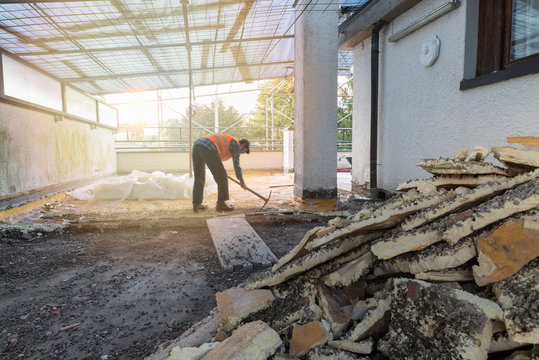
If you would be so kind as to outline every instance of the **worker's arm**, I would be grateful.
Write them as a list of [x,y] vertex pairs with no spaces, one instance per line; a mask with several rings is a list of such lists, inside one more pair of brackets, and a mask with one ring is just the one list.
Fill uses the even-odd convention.
[[239,181],[242,188],[245,189],[247,188],[242,175],[242,170],[240,164],[241,147],[237,142],[233,141],[231,141],[230,147],[230,151],[232,155],[233,164],[236,177]]

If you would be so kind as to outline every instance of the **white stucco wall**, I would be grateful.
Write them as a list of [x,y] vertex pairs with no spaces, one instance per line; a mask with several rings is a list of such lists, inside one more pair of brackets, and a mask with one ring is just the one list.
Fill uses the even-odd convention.
[[[117,155],[117,162],[118,172],[125,173],[129,173],[134,170],[147,172],[160,171],[167,173],[185,173],[189,171],[189,152],[119,152]],[[244,172],[267,171],[283,171],[283,152],[252,152],[249,154],[243,154],[240,158],[240,164]],[[233,172],[233,163],[231,159],[224,162],[225,169],[230,172]]]
[[110,174],[116,172],[116,159],[114,147],[114,136],[113,131],[99,126],[92,129],[89,124],[66,119],[56,122],[53,115],[10,104],[0,103],[0,196],[15,194],[54,185],[63,184],[76,180]]
[[[507,145],[506,136],[539,136],[539,75],[530,75],[464,91],[459,91],[459,83],[463,79],[466,17],[466,0],[456,9],[398,41],[391,43],[386,40],[389,36],[442,4],[445,0],[423,1],[384,27],[380,35],[381,52],[380,61],[378,187],[393,189],[401,182],[415,178],[426,178],[431,175],[415,165],[421,158],[451,157],[464,146],[486,145],[490,147]],[[352,178],[354,184],[361,185],[368,181],[369,162],[370,120],[370,41],[366,40],[355,47],[354,76],[354,134]],[[435,35],[441,40],[439,59],[430,67],[424,67],[419,60],[419,51],[423,41]]]

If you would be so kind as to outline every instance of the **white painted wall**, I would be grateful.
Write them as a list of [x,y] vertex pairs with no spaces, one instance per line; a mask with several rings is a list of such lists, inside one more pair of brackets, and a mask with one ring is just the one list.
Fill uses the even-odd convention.
[[[459,91],[459,83],[463,79],[466,17],[466,0],[462,1],[460,7],[394,43],[386,41],[389,36],[442,4],[445,0],[423,1],[387,25],[380,34],[381,42],[380,67],[380,91],[378,175],[379,187],[393,189],[401,182],[415,178],[426,178],[431,175],[415,165],[421,158],[451,157],[464,146],[471,148],[479,144],[491,147],[507,145],[506,136],[539,136],[539,74],[530,75],[464,91]],[[369,167],[370,115],[370,41],[366,40],[355,48],[354,73],[354,116],[352,181],[356,185],[362,185],[368,182]],[[436,34],[441,42],[439,58],[432,67],[423,67],[419,60],[419,50],[425,40]]]
[[89,124],[66,119],[56,122],[53,115],[10,104],[0,103],[0,196],[10,195],[50,186],[102,175],[106,175],[116,172],[116,161],[113,131],[99,126],[92,129]]
[[[147,172],[160,171],[167,173],[185,173],[189,171],[189,153],[185,152],[119,152],[117,155],[117,162],[118,172],[125,173],[129,173],[134,170]],[[242,154],[240,157],[240,163],[243,172],[264,171],[282,171],[283,167],[283,152],[252,152],[249,154]],[[232,160],[228,160],[224,162],[226,171],[233,172],[233,165]]]

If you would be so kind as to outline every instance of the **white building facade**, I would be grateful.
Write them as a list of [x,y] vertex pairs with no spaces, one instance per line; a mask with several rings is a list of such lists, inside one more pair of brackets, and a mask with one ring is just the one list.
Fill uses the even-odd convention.
[[[378,188],[393,189],[401,182],[416,178],[427,178],[431,175],[415,165],[419,160],[425,158],[451,157],[464,146],[484,145],[490,147],[508,145],[505,138],[519,136],[539,136],[539,24],[531,18],[526,38],[529,56],[514,61],[503,68],[478,75],[477,64],[481,60],[481,46],[493,50],[479,39],[483,30],[478,26],[486,22],[480,18],[485,15],[478,0],[449,1],[445,0],[413,1],[396,1],[374,0],[357,17],[341,27],[340,49],[354,49],[354,103],[352,183],[356,186],[367,186],[370,178],[372,158],[370,153],[371,103],[372,25],[381,20],[385,23],[379,34],[378,85],[378,123],[376,166]],[[508,0],[508,6],[526,6],[526,1]],[[519,52],[513,48],[508,51]]]

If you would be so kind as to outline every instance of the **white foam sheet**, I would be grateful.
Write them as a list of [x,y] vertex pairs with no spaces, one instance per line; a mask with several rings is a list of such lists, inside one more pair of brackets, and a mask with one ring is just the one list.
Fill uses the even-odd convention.
[[[189,178],[189,174],[178,176],[157,171],[150,174],[135,170],[128,175],[112,178],[100,183],[95,184],[80,188],[67,193],[79,200],[166,200],[185,199],[192,198],[192,189],[194,178]],[[206,181],[204,189],[204,197],[217,192],[217,186],[210,171],[206,169]]]

